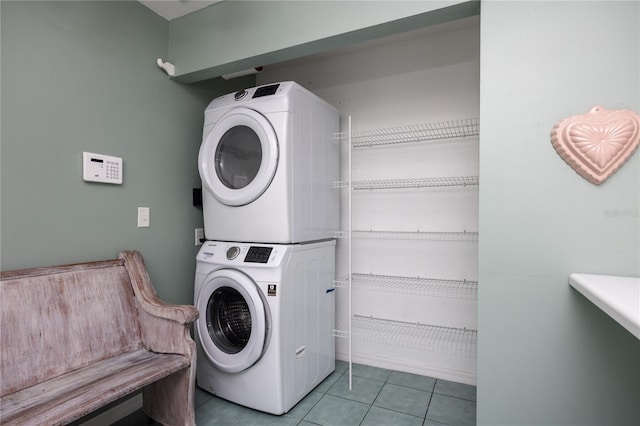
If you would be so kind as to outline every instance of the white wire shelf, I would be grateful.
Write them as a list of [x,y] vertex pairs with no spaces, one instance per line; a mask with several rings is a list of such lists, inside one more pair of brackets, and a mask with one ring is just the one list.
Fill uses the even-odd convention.
[[[411,178],[374,180],[353,181],[352,186],[352,190],[366,190],[387,189],[424,188],[447,187],[462,187],[475,185],[479,185],[479,176],[458,176],[456,177]],[[350,186],[348,181],[340,181],[334,183],[334,188],[342,188]]]
[[[459,232],[427,232],[418,230],[416,231],[394,231],[368,230],[353,230],[351,233],[353,238],[362,239],[379,239],[402,240],[417,240],[440,241],[466,241],[473,242],[478,241],[478,232],[469,232],[465,231]],[[346,231],[338,231],[334,234],[336,238],[348,238],[350,232]]]
[[396,321],[355,315],[352,319],[352,336],[358,338],[373,342],[446,354],[460,357],[475,358],[477,349],[477,330],[452,328],[425,324]]
[[460,280],[453,280],[417,277],[408,277],[354,273],[352,275],[352,282],[354,286],[374,291],[404,294],[420,295],[471,300],[477,300],[477,294],[478,284],[476,281]]
[[[479,118],[471,118],[467,119],[455,120],[380,129],[356,131],[351,131],[351,144],[354,148],[417,142],[422,142],[475,136],[479,134]],[[334,139],[345,139],[349,137],[349,132],[342,132],[335,135]]]

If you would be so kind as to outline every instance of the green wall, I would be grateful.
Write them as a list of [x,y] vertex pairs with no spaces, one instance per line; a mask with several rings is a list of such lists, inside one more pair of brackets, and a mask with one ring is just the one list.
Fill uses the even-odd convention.
[[176,66],[176,80],[184,82],[198,81],[237,71],[271,64],[345,46],[362,41],[432,25],[478,14],[479,1],[440,0],[436,1],[321,1],[314,0],[296,1],[239,1],[227,0],[210,6],[202,10],[170,21],[169,60]]
[[[194,228],[202,226],[202,211],[192,206],[191,189],[200,185],[196,162],[201,136],[204,107],[216,94],[173,82],[155,64],[157,57],[167,57],[168,22],[135,1],[10,2],[1,1],[1,112],[1,270],[114,258],[121,249],[139,249],[145,258],[150,274],[160,296],[175,303],[192,303],[195,262]],[[83,150],[122,157],[124,162],[124,184],[119,185],[87,183],[82,180],[81,158]],[[150,228],[137,228],[137,206],[150,207]]]
[[[569,287],[566,280],[571,271],[640,276],[640,154],[636,153],[622,169],[600,187],[586,182],[563,162],[550,145],[549,132],[555,123],[570,115],[585,113],[594,105],[640,111],[640,2],[502,2],[486,1],[481,6],[480,260],[478,380],[478,425],[566,425],[639,424],[640,413],[640,342]],[[160,295],[173,302],[191,302],[194,264],[193,228],[201,225],[201,211],[191,207],[191,187],[199,185],[196,164],[204,106],[215,94],[172,82],[154,66],[156,57],[168,58],[170,24],[135,2],[2,2],[1,137],[1,249],[2,269],[111,258],[123,247],[142,250]],[[234,43],[261,40],[260,52],[236,43],[232,54],[214,45],[222,41],[213,39],[200,64],[189,69],[203,78],[240,69],[258,58],[273,60],[278,55],[264,56],[267,42],[283,48],[287,55],[302,53],[284,48],[291,35],[263,25],[259,14],[243,25],[233,25],[232,15],[223,15],[219,24]],[[121,186],[91,184],[81,181],[81,152],[85,150],[124,157],[125,183]],[[151,207],[151,228],[136,228],[136,207]],[[312,53],[320,44],[302,40],[301,49]],[[179,73],[183,63],[170,52]],[[206,16],[215,5],[188,19]],[[414,6],[430,9],[437,3]]]
[[640,2],[487,2],[481,6],[481,80],[479,292],[478,425],[640,425],[640,342],[568,285],[570,272],[640,276],[640,152],[636,152],[623,168],[600,186],[590,184],[571,169],[552,148],[549,135],[554,124],[567,117],[585,113],[598,104],[608,109],[628,109],[640,112]]

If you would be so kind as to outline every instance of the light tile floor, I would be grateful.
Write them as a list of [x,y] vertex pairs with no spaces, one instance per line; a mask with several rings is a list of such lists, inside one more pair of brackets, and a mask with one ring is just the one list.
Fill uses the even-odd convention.
[[[200,389],[196,388],[196,422],[198,426],[300,425],[345,426],[353,425],[368,426],[440,426],[444,425],[471,426],[476,425],[476,387],[427,377],[357,364],[353,364],[352,381],[352,390],[348,391],[348,365],[344,362],[337,361],[335,371],[292,409],[282,416],[271,415],[240,406],[216,397]],[[115,424],[119,426],[131,426],[145,418],[138,412]]]

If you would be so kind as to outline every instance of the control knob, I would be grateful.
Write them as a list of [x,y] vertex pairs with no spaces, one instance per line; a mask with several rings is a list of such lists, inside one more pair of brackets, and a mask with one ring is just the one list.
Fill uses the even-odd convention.
[[240,252],[240,248],[236,246],[232,246],[227,250],[226,255],[228,260],[232,260],[236,258],[239,254]]
[[247,94],[248,92],[244,89],[238,90],[240,91],[235,92],[234,97],[236,101],[243,99]]

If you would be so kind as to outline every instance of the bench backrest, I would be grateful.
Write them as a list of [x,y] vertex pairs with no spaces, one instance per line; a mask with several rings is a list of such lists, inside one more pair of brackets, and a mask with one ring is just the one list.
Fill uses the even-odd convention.
[[0,372],[0,397],[5,395],[120,353],[143,347],[135,299],[127,271],[122,260],[108,261],[6,272],[2,273],[0,285]]

